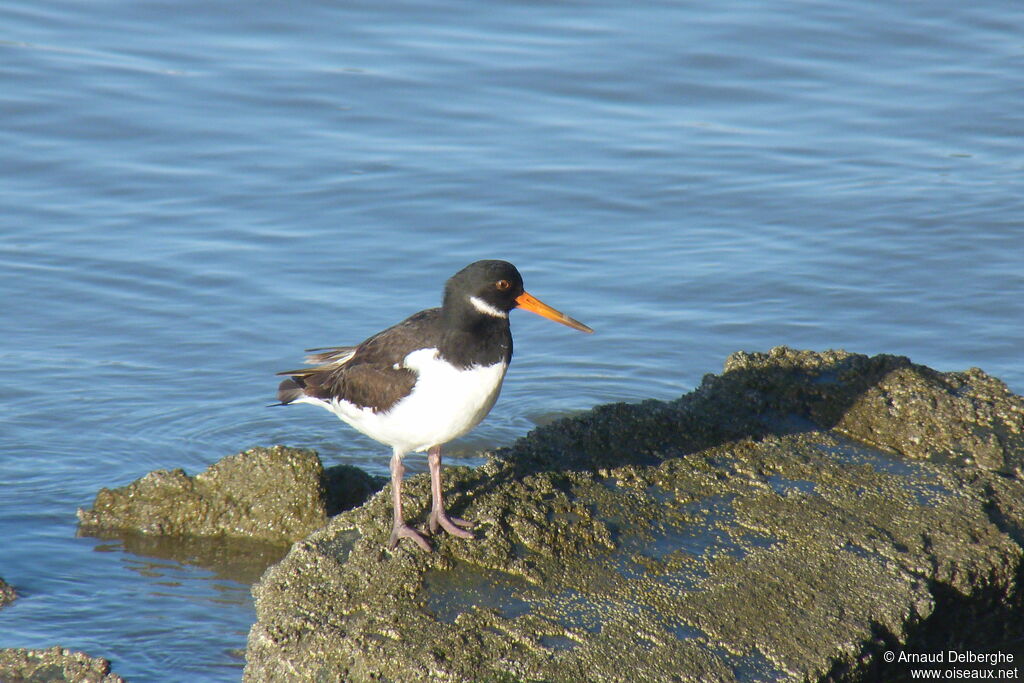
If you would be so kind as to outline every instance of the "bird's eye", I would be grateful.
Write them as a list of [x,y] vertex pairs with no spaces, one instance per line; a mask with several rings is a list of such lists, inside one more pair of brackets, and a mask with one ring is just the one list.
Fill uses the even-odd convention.
[[499,291],[503,291],[507,290],[511,287],[511,283],[507,280],[502,279],[496,282],[495,286]]

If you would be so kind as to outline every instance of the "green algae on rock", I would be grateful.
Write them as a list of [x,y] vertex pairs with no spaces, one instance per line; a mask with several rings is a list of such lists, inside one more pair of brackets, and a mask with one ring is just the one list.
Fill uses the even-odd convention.
[[91,657],[83,653],[62,648],[58,646],[46,649],[0,649],[0,682],[37,681],[79,683],[125,683],[123,678],[111,672],[111,664],[107,659]]
[[[940,647],[950,618],[964,637],[994,644],[1022,625],[983,619],[990,605],[1019,606],[1024,483],[1010,475],[1020,460],[1021,399],[981,372],[940,374],[896,357],[775,350],[768,354],[735,354],[724,372],[677,401],[608,406],[537,429],[475,471],[453,467],[447,480],[453,513],[478,522],[479,540],[440,538],[434,555],[382,548],[389,530],[387,491],[358,509],[343,513],[299,543],[255,585],[258,620],[249,633],[246,680],[621,680],[625,672],[637,680],[798,680],[828,676],[852,680],[877,666],[882,649],[898,644]],[[423,475],[408,481],[411,520],[423,519],[428,481]],[[934,406],[927,426],[910,433],[900,420],[920,414],[925,404]]]

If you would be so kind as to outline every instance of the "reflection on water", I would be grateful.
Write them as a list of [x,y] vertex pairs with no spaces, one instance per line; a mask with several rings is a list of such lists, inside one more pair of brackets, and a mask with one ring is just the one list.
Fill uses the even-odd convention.
[[181,569],[177,564],[171,565],[149,562],[146,558],[164,559],[185,565],[199,567],[213,572],[213,578],[248,585],[259,579],[267,568],[284,557],[290,546],[269,544],[247,539],[224,537],[213,538],[191,537],[153,536],[128,532],[121,534],[106,532],[102,534],[85,534],[113,542],[98,544],[93,548],[97,552],[127,552],[137,557],[126,559],[126,566],[144,575],[152,577],[161,576],[159,569],[171,567]]

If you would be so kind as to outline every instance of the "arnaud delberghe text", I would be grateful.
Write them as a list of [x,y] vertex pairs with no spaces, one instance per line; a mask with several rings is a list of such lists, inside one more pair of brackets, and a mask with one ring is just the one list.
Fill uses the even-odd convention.
[[898,662],[913,663],[986,664],[990,666],[995,666],[1008,663],[1013,663],[1015,656],[1011,653],[998,652],[980,653],[965,651],[947,650],[930,653],[899,652]]

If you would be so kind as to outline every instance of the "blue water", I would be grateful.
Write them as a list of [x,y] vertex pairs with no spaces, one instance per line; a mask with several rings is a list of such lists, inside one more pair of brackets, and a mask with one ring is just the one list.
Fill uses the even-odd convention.
[[1024,4],[1017,1],[908,3],[821,2],[623,3],[454,2],[251,3],[6,1],[0,5],[0,391],[0,572],[24,597],[0,613],[0,646],[79,648],[113,660],[116,671],[134,680],[237,680],[252,609],[244,582],[181,561],[133,555],[117,542],[75,537],[75,512],[103,486],[122,485],[158,467],[199,471],[221,457],[259,443],[317,447],[328,463],[346,461],[383,473],[387,452],[313,408],[270,409],[277,371],[295,366],[304,347],[350,343],[437,301],[444,278],[477,257],[517,262],[532,293],[598,330],[590,337],[521,312],[513,316],[517,356],[490,419],[453,448],[454,460],[472,464],[476,450],[508,443],[541,421],[609,401],[676,397],[719,368],[728,352],[779,346],[904,354],[945,371],[979,366],[1024,392]]

